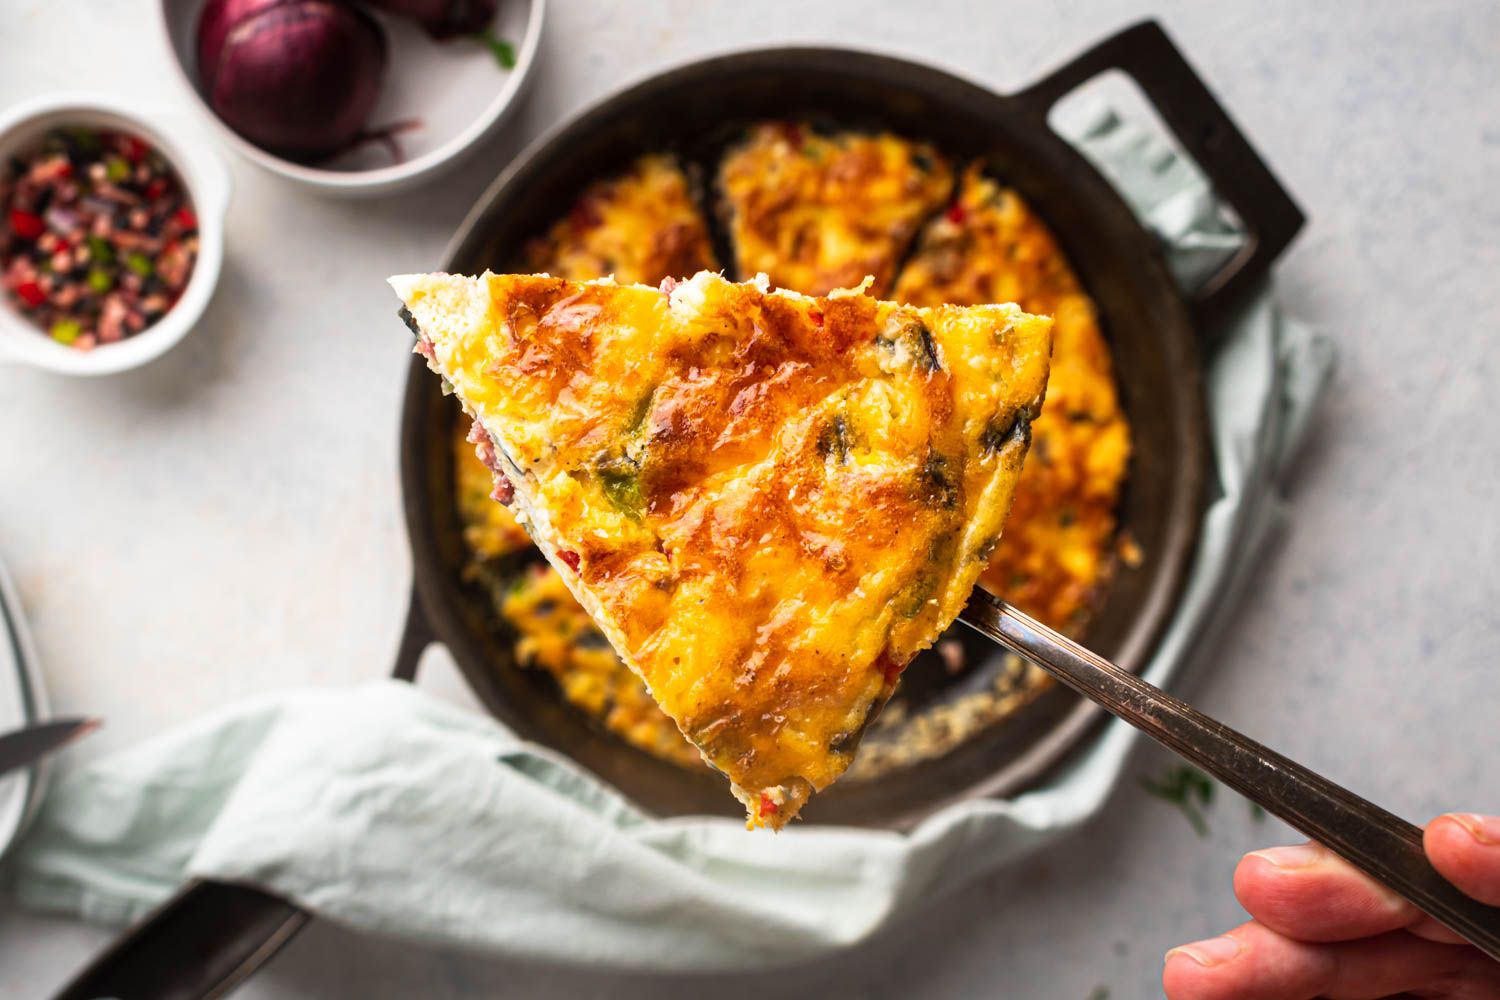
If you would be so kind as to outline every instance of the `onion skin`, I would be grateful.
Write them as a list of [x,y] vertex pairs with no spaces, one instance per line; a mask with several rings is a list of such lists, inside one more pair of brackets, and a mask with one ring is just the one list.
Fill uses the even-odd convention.
[[210,106],[230,128],[266,151],[298,162],[313,163],[343,151],[371,137],[365,128],[378,98],[388,62],[387,43],[379,26],[369,14],[339,0],[209,0],[199,21],[198,54],[200,81]]
[[197,40],[197,62],[200,80],[207,88],[210,82],[217,78],[219,57],[224,48],[227,35],[233,27],[271,8],[286,4],[290,0],[208,0],[200,15]]
[[417,22],[432,38],[442,41],[449,38],[476,34],[488,28],[494,20],[498,7],[496,0],[364,0],[371,6],[395,16],[407,18]]

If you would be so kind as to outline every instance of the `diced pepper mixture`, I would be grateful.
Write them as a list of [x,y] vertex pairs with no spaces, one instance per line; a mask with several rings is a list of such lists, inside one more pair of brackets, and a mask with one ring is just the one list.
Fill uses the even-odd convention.
[[175,305],[191,277],[199,246],[198,220],[182,183],[163,155],[143,140],[127,133],[87,128],[57,128],[28,151],[12,159],[0,175],[0,205],[4,211],[0,234],[0,285],[9,301],[57,343],[82,351],[126,339],[149,328]]

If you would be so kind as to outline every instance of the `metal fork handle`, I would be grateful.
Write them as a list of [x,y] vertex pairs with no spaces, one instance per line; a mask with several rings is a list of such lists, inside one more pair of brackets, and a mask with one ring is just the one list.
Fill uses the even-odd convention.
[[1474,945],[1491,958],[1500,962],[1500,908],[1488,906],[1462,894],[1433,868],[1426,858],[1419,828],[1197,710],[985,592],[976,590],[961,618],[969,626],[1048,671],[1068,687],[1096,703],[1331,850]]

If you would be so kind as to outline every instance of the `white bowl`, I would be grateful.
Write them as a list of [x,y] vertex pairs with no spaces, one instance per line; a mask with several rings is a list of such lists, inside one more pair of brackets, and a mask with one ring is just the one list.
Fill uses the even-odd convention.
[[118,130],[140,136],[164,155],[182,180],[198,219],[199,249],[191,277],[179,300],[161,319],[138,334],[85,351],[59,344],[18,311],[6,296],[0,296],[0,362],[20,363],[63,374],[91,376],[117,373],[150,362],[178,343],[203,315],[219,276],[224,250],[224,221],[231,189],[228,169],[193,123],[177,116],[99,95],[61,93],[28,101],[0,113],[0,164],[42,138],[47,131],[60,126],[80,126]]
[[218,118],[207,105],[197,78],[196,38],[199,15],[206,0],[162,0],[157,7],[172,63],[216,133],[240,154],[262,168],[328,194],[358,196],[386,193],[423,182],[457,163],[508,118],[520,102],[535,65],[544,20],[545,0],[501,0],[493,31],[516,46],[516,67],[504,71],[486,47],[466,38],[435,42],[411,21],[370,11],[384,27],[389,44],[389,59],[380,97],[370,119],[370,128],[403,121],[419,121],[421,126],[397,136],[407,159],[394,165],[381,145],[370,144],[316,165],[300,164],[271,154],[238,135]]

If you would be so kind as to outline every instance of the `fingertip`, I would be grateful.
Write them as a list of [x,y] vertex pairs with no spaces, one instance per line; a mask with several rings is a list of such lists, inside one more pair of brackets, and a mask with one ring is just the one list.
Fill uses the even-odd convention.
[[1431,861],[1436,865],[1440,860],[1463,854],[1473,849],[1475,842],[1473,835],[1458,814],[1444,814],[1435,818],[1424,827],[1423,834],[1424,849]]
[[1167,953],[1162,974],[1162,984],[1164,995],[1170,1000],[1196,1000],[1202,996],[1202,991],[1197,988],[1199,980],[1203,978],[1204,969],[1175,949]]
[[1417,917],[1416,911],[1401,898],[1366,878],[1319,844],[1309,844],[1267,849],[1246,854],[1236,867],[1233,881],[1236,898],[1257,921],[1279,933],[1296,940],[1324,942],[1356,939],[1404,927]]
[[1452,837],[1456,835],[1465,847],[1473,846],[1490,847],[1500,846],[1500,818],[1471,813],[1447,813],[1437,817],[1424,829],[1424,836]]
[[1276,889],[1282,875],[1295,867],[1282,863],[1276,852],[1284,849],[1259,850],[1243,855],[1236,866],[1232,879],[1235,894],[1243,906],[1249,907],[1249,900],[1261,898],[1267,892]]
[[1492,905],[1500,905],[1500,818],[1464,813],[1450,813],[1437,817],[1424,829],[1424,849],[1433,866],[1449,881],[1462,891],[1479,901]]
[[1275,878],[1276,867],[1257,853],[1252,852],[1241,857],[1232,875],[1232,886],[1235,897],[1244,908],[1253,914],[1251,903],[1264,897]]
[[1174,948],[1166,953],[1162,976],[1162,985],[1168,1000],[1210,1000],[1222,996],[1232,996],[1234,987],[1232,965],[1244,950],[1242,942],[1230,935],[1222,936]]

